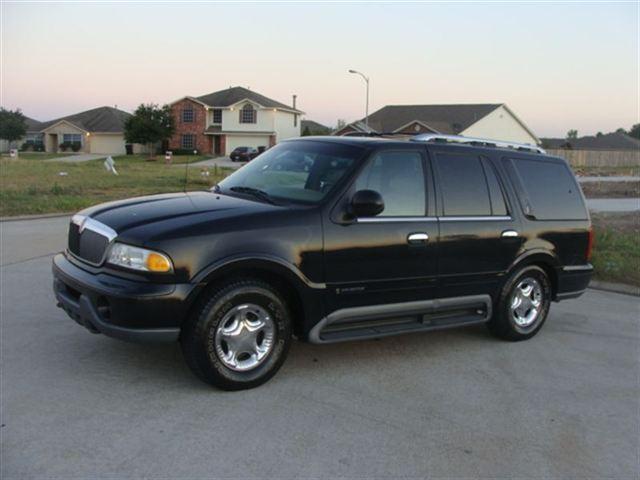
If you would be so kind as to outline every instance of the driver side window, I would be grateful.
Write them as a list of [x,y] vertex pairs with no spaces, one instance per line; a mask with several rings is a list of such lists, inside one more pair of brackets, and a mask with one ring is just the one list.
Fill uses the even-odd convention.
[[367,189],[376,191],[381,194],[385,205],[384,211],[377,216],[382,217],[413,216],[425,216],[425,184],[422,158],[419,152],[411,151],[388,151],[375,154],[363,171],[359,175],[355,184],[355,191]]

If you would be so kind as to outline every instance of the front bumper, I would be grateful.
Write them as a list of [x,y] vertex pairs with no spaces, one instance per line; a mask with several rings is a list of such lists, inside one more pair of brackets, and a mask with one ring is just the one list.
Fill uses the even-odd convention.
[[180,326],[186,314],[189,296],[195,286],[191,284],[160,284],[148,282],[134,281],[103,273],[93,274],[77,266],[67,259],[64,254],[57,254],[53,260],[53,287],[58,304],[70,317],[93,333],[101,333],[119,339],[136,342],[172,342],[177,340],[180,332]]

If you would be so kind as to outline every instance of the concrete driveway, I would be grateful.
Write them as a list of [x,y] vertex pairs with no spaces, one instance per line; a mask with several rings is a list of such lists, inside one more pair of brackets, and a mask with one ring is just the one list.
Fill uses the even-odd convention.
[[590,290],[583,298],[553,305],[549,320],[537,338],[519,344],[492,339],[482,326],[371,341],[320,346],[295,343],[286,364],[274,379],[256,390],[232,393],[217,391],[196,380],[186,368],[178,345],[148,346],[129,344],[86,332],[55,307],[51,289],[50,254],[64,247],[67,218],[0,223],[2,251],[0,273],[1,381],[0,476],[4,479],[41,478],[363,478],[515,478],[637,478],[640,419],[638,414],[639,382],[639,298]]

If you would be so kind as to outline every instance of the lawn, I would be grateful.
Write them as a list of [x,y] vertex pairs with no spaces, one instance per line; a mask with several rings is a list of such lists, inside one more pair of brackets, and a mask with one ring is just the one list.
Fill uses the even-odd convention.
[[595,234],[595,241],[592,260],[595,270],[594,274],[596,279],[640,286],[640,212],[626,214],[593,214],[592,218]]
[[[149,161],[140,156],[115,157],[118,177],[106,171],[101,160],[75,163],[63,162],[36,162],[22,158],[15,161],[4,157],[0,159],[0,216],[8,216],[62,212],[73,212],[85,207],[106,201],[142,195],[189,190],[206,190],[231,172],[227,170],[209,168],[209,176],[202,176],[203,168],[193,166],[188,169],[188,175],[185,179],[185,168],[165,165],[163,157],[158,157],[156,161]],[[186,156],[179,161],[195,161],[202,158]]]

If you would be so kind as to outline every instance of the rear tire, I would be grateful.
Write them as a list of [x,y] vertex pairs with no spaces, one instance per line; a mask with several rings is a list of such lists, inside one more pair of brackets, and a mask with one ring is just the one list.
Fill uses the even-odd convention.
[[195,375],[204,381],[224,390],[239,390],[257,387],[270,379],[282,365],[290,347],[292,331],[289,310],[278,292],[262,281],[244,278],[220,289],[214,289],[203,297],[182,329],[180,341],[186,362]]
[[496,303],[493,317],[487,324],[490,331],[497,337],[511,341],[521,341],[533,337],[542,327],[549,312],[552,292],[549,278],[543,269],[535,265],[531,265],[514,272],[507,280]]

